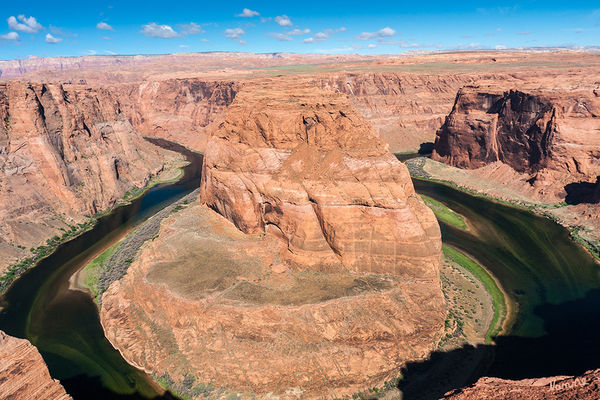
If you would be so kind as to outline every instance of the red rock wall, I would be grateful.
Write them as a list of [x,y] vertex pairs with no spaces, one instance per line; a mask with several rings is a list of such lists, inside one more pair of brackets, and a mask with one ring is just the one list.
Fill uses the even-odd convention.
[[[82,221],[82,217],[110,207],[134,185],[141,187],[147,183],[151,175],[161,170],[165,160],[175,156],[145,141],[133,128],[122,111],[118,99],[107,90],[79,86],[54,84],[37,84],[25,82],[0,83],[0,252],[3,266],[17,257],[29,254],[29,246],[35,247],[57,233],[61,235],[59,228]],[[25,246],[25,250],[19,249],[17,245]]]
[[10,337],[0,330],[0,398],[4,399],[19,400],[67,400],[71,398],[57,380],[52,379],[42,358],[35,347],[26,340]]

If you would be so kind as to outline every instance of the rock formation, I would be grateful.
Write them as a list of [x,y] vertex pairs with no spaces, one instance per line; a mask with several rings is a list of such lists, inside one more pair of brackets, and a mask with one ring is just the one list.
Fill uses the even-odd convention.
[[57,84],[37,84],[25,82],[0,83],[0,255],[0,269],[17,258],[30,255],[29,248],[36,247],[55,234],[62,235],[61,228],[69,230],[70,226],[83,221],[83,217],[108,208],[116,203],[132,186],[144,187],[152,175],[160,171],[167,160],[176,158],[173,154],[148,143],[136,132],[122,112],[120,103],[108,90]]
[[52,379],[42,358],[35,347],[26,340],[10,337],[0,330],[0,397],[4,399],[19,400],[67,400],[71,398],[57,380]]
[[164,220],[158,237],[144,246],[123,279],[112,284],[102,297],[101,319],[107,336],[129,362],[179,385],[187,378],[191,391],[200,383],[261,397],[273,394],[284,398],[347,395],[380,385],[398,375],[405,361],[426,357],[437,343],[443,329],[445,307],[439,278],[440,232],[434,216],[415,193],[407,169],[390,154],[387,146],[354,109],[345,95],[275,79],[245,85],[227,111],[225,120],[207,145],[200,199],[224,218],[198,202]]
[[443,399],[450,400],[478,400],[482,399],[499,400],[594,400],[600,398],[600,369],[587,372],[581,376],[574,377],[570,376],[562,376],[515,381],[484,377],[479,379],[473,386],[455,391],[446,395]]
[[466,87],[459,92],[452,111],[437,134],[432,158],[457,167],[473,169],[498,161],[505,163],[517,171],[530,175],[530,182],[537,187],[564,197],[563,187],[570,182],[595,180],[600,173],[600,100],[591,90],[565,91],[502,91],[494,88]]
[[230,220],[242,231],[248,233],[269,232],[281,237],[287,245],[289,259],[303,265],[314,264],[316,268],[381,273],[437,279],[437,267],[439,256],[439,229],[433,215],[415,192],[407,169],[390,154],[387,146],[367,123],[355,112],[345,96],[303,87],[269,89],[270,81],[242,92],[228,111],[226,120],[212,137],[206,152],[203,170],[202,200]]

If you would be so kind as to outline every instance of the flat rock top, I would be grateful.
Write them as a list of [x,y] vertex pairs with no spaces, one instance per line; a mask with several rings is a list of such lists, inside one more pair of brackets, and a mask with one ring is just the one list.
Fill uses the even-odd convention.
[[[150,264],[146,277],[149,283],[166,286],[171,293],[188,300],[198,300],[211,297],[227,302],[252,304],[299,305],[317,303],[338,298],[391,289],[394,285],[394,278],[364,274],[336,273],[323,273],[307,271],[297,271],[282,267],[277,247],[279,243],[269,235],[247,235],[236,229],[231,223],[208,208],[197,203],[193,203],[164,222],[160,235],[142,257],[149,255],[144,261]],[[160,246],[161,251],[157,254],[151,250]]]

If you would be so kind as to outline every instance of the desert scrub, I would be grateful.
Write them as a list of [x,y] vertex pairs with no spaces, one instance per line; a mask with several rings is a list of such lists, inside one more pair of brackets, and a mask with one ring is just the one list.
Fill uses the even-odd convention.
[[421,197],[424,201],[427,206],[433,211],[437,219],[442,221],[448,224],[464,230],[468,228],[466,223],[464,217],[457,213],[452,210],[443,204],[425,195],[421,195]]
[[101,254],[89,263],[84,269],[86,272],[86,278],[85,283],[96,297],[97,303],[100,307],[102,295],[112,283],[122,278],[126,273],[130,265],[135,259],[137,252],[146,241],[156,238],[159,232],[162,220],[174,212],[174,210],[180,210],[184,208],[198,196],[199,190],[198,188],[176,202],[164,208],[129,234],[117,244]]
[[447,259],[460,265],[471,273],[482,283],[486,290],[491,296],[494,309],[492,320],[486,334],[486,343],[490,343],[495,336],[502,330],[502,324],[507,313],[507,308],[504,294],[492,276],[479,264],[463,253],[449,246],[443,245],[443,254]]

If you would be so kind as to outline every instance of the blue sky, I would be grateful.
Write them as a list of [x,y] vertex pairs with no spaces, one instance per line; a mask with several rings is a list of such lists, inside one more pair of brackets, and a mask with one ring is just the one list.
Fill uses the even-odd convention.
[[484,4],[470,1],[458,3],[445,1],[414,2],[338,1],[257,2],[245,1],[210,2],[198,1],[90,1],[55,0],[51,1],[6,1],[0,8],[0,59],[27,58],[31,56],[77,56],[89,54],[143,54],[216,51],[388,54],[402,53],[411,50],[427,50],[561,46],[600,46],[600,3],[569,1],[527,1],[516,3]]

